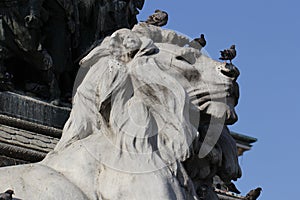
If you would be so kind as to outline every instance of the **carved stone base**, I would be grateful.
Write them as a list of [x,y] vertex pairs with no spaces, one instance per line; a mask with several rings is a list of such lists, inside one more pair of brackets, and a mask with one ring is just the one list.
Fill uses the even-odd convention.
[[34,123],[59,129],[62,129],[65,123],[69,116],[70,108],[63,107],[59,107],[49,104],[49,103],[26,96],[10,92],[0,92],[0,114]]
[[42,160],[46,155],[50,151],[54,148],[61,136],[62,129],[69,116],[70,108],[62,107],[58,107],[34,98],[10,92],[0,92],[0,166],[4,166],[28,163],[29,162],[36,162]]

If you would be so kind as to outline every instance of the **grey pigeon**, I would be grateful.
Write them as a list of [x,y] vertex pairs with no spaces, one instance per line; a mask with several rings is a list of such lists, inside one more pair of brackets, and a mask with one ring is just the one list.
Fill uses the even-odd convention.
[[233,182],[227,182],[229,183],[224,183],[228,191],[233,192],[237,194],[240,194],[241,193],[237,188]]
[[0,200],[12,200],[13,199],[12,196],[14,193],[14,191],[10,189],[6,191],[5,192],[0,194]]
[[247,193],[246,197],[243,199],[248,200],[255,200],[260,196],[262,189],[263,188],[259,187],[255,189],[254,189]]
[[225,60],[230,60],[230,63],[232,63],[232,61],[236,56],[236,52],[235,45],[231,45],[230,49],[226,49],[222,51],[220,51],[221,55],[222,56],[218,59],[223,60],[227,61]]
[[147,20],[145,21],[147,24],[151,24],[152,25],[161,27],[162,26],[166,25],[168,21],[168,16],[167,12],[159,10],[155,10],[155,13],[149,16]]
[[203,33],[202,35],[201,33],[200,38],[196,38],[193,40],[197,42],[202,46],[200,47],[205,47],[206,45],[206,41]]

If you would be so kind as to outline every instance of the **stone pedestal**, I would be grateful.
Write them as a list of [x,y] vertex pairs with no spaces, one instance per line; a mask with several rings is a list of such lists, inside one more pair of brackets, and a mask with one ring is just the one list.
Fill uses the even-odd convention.
[[70,108],[62,107],[58,107],[37,99],[9,92],[0,92],[0,114],[34,123],[59,129],[62,129],[65,123],[69,116]]
[[36,162],[42,160],[46,155],[50,151],[54,148],[61,136],[62,129],[69,116],[71,108],[62,107],[58,107],[37,99],[30,97],[10,92],[0,92],[0,159],[1,165],[12,165],[30,162]]

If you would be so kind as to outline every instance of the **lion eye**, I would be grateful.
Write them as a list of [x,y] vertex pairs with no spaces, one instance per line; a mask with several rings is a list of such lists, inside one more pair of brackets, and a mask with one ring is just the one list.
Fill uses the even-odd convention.
[[185,58],[181,56],[176,56],[176,59],[179,60],[184,61],[190,64],[192,63]]

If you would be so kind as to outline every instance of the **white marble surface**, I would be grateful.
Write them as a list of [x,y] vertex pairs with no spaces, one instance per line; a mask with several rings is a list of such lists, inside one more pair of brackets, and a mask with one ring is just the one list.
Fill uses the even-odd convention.
[[[108,199],[112,200],[129,199],[199,199],[195,191],[201,184],[209,184],[210,179],[217,171],[211,169],[220,168],[225,164],[230,178],[237,178],[240,174],[240,169],[237,163],[237,156],[231,152],[222,151],[226,147],[217,143],[220,135],[224,134],[224,123],[236,117],[234,110],[236,99],[231,92],[236,78],[225,75],[228,68],[225,64],[214,60],[202,54],[198,49],[187,47],[189,40],[173,31],[143,24],[135,25],[134,30],[122,29],[105,39],[102,44],[91,51],[81,62],[82,68],[90,68],[81,84],[77,89],[70,117],[65,125],[62,138],[54,150],[40,163],[10,167],[0,168],[0,192],[12,187],[17,198],[34,200],[73,199],[79,200],[84,199]],[[208,127],[206,136],[198,132],[197,128],[204,124]],[[212,115],[212,120],[206,122],[199,114]],[[208,198],[213,200],[217,198],[210,188]],[[225,143],[233,150],[235,146],[229,137],[229,142]],[[201,183],[193,181],[199,177]],[[227,161],[224,156],[230,157]]]

